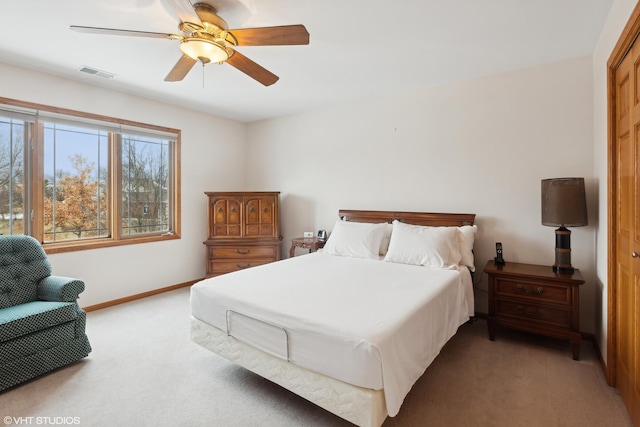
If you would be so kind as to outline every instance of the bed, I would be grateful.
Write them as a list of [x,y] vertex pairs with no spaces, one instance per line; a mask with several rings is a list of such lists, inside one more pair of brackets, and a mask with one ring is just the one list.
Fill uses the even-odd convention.
[[406,395],[459,327],[473,315],[474,300],[471,273],[474,269],[472,248],[476,230],[474,214],[458,214],[341,210],[325,248],[315,253],[296,257],[204,280],[191,288],[191,339],[205,348],[278,384],[358,426],[379,427],[386,418],[397,414]]

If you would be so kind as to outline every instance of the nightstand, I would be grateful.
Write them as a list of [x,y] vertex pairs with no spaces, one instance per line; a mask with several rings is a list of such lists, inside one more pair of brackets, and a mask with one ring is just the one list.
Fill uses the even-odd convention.
[[309,249],[309,253],[314,252],[323,247],[324,247],[326,240],[321,240],[316,237],[312,237],[308,238],[301,237],[292,239],[292,242],[289,254],[289,257],[295,257],[295,247]]
[[488,293],[489,311],[487,321],[490,340],[495,340],[495,326],[505,327],[570,340],[574,361],[579,359],[581,336],[579,329],[579,288],[585,281],[577,268],[574,273],[555,273],[551,266],[534,265],[508,262],[503,265],[497,265],[492,261],[488,261],[483,271],[488,274]]

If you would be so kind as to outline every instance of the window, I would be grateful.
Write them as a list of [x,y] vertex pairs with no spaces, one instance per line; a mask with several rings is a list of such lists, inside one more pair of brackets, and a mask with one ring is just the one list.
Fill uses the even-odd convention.
[[67,125],[60,125],[46,121],[42,123],[44,129],[43,148],[44,163],[43,235],[45,243],[70,241],[100,237],[105,238],[109,236],[107,179],[106,181],[108,132]]
[[41,241],[48,253],[179,238],[180,221],[179,214],[179,131],[160,127],[4,99],[0,98],[0,234],[29,234]]
[[128,235],[152,232],[167,232],[169,223],[168,196],[169,181],[168,154],[169,145],[168,141],[134,136],[135,135],[122,135],[122,196],[123,200],[122,209],[122,233]]

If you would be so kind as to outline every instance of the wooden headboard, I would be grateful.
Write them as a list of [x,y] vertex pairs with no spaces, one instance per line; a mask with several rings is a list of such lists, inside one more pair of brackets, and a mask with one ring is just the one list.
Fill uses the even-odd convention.
[[355,210],[339,210],[339,218],[347,221],[377,223],[390,222],[397,220],[409,224],[429,226],[451,226],[474,225],[475,214],[443,213],[409,212],[381,211]]

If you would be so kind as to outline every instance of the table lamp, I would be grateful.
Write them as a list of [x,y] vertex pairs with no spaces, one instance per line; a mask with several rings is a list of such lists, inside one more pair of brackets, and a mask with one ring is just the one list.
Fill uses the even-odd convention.
[[546,226],[555,226],[560,227],[555,230],[555,263],[552,269],[558,273],[573,273],[574,269],[571,265],[571,250],[570,239],[571,231],[565,227],[587,226],[588,222],[584,178],[554,178],[541,180],[541,192],[542,224]]

